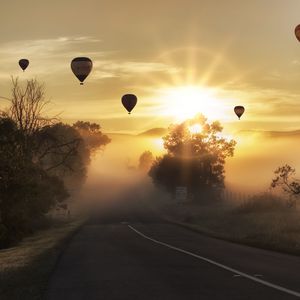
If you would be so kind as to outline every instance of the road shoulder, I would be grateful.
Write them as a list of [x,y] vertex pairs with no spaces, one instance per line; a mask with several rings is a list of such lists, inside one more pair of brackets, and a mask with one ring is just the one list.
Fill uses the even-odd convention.
[[75,219],[62,222],[54,225],[47,229],[38,232],[29,237],[25,238],[24,241],[15,247],[4,249],[0,251],[0,279],[1,283],[0,288],[0,300],[19,299],[25,300],[42,299],[49,279],[58,261],[66,246],[74,235],[75,235],[84,223],[83,219]]

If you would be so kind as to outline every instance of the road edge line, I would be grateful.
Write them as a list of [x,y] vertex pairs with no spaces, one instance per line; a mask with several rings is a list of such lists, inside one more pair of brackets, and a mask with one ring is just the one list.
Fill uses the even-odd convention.
[[144,234],[130,225],[127,225],[128,227],[129,228],[142,237],[156,243],[181,253],[188,255],[206,262],[223,269],[253,281],[274,289],[297,297],[300,298],[300,293],[289,289],[258,278],[250,275],[246,273],[239,271],[235,269],[222,264],[215,261],[196,254],[182,249],[163,242],[159,241],[148,236]]

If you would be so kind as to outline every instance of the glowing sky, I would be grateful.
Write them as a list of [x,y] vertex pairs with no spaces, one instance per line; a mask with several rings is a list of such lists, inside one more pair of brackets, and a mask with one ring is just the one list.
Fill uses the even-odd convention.
[[[300,21],[300,0],[184,0],[106,0],[64,0],[40,1],[34,0],[2,1],[0,15],[0,96],[9,96],[10,76],[18,76],[22,79],[35,77],[45,82],[47,95],[52,100],[51,113],[62,112],[61,116],[64,120],[87,119],[99,121],[106,130],[139,132],[152,127],[166,126],[179,118],[181,100],[184,114],[188,115],[192,112],[203,112],[211,119],[219,119],[229,127],[238,126],[238,129],[289,130],[300,128],[300,45],[294,37],[294,28]],[[82,88],[70,70],[70,61],[77,56],[89,56],[94,62],[94,69]],[[120,97],[127,92],[138,94],[139,102],[132,116],[128,116],[120,103]],[[245,104],[246,113],[242,121],[238,123],[232,111],[234,105]],[[16,63],[23,57],[29,59],[31,63],[27,71],[23,74]],[[186,109],[187,105],[193,105],[194,109]]]

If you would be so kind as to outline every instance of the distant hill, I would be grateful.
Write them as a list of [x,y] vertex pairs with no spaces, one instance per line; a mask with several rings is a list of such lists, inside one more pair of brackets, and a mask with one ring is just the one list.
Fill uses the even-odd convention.
[[295,137],[299,136],[300,138],[300,130],[286,131],[268,131],[250,130],[243,130],[245,131],[240,131],[240,133],[245,134],[258,134],[262,136],[273,138],[284,138]]
[[[237,132],[237,134],[248,136],[246,135],[256,135],[257,137],[274,138],[292,138],[299,137],[300,139],[300,130],[284,131],[273,131],[253,130],[242,130]],[[167,128],[153,128],[146,131],[137,134],[133,133],[119,132],[106,132],[107,135],[113,137],[113,136],[117,136],[121,137],[122,136],[127,137],[125,136],[132,137],[155,137],[153,138],[165,136],[167,132]]]
[[165,128],[153,128],[146,131],[139,133],[120,132],[104,132],[109,136],[122,136],[127,137],[125,136],[138,137],[160,137],[164,136],[167,132],[167,129]]
[[121,132],[105,132],[106,135],[111,136],[124,136],[124,137],[128,136],[135,137],[136,135],[131,133]]
[[146,136],[161,137],[166,134],[167,130],[166,128],[154,128],[150,129],[139,134],[137,135],[140,136]]

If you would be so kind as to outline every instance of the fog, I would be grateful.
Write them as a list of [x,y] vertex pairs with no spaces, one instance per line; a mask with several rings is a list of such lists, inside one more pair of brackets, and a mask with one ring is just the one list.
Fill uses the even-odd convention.
[[[163,153],[163,149],[161,141],[159,137],[147,136],[140,136],[116,134],[109,134],[112,141],[104,150],[93,155],[91,163],[89,167],[87,179],[85,184],[77,197],[81,204],[104,203],[122,200],[150,200],[156,203],[163,200],[168,201],[168,196],[164,193],[159,192],[152,186],[151,179],[144,173],[138,171],[138,161],[139,157],[144,150],[151,150],[156,157]],[[300,136],[276,136],[270,135],[260,132],[243,132],[233,136],[238,141],[234,157],[226,160],[226,188],[230,191],[247,194],[254,194],[266,191],[269,187],[275,169],[279,166],[287,163],[297,168],[300,164],[300,159],[298,147]]]
[[91,163],[89,167],[86,181],[79,193],[74,197],[80,204],[81,208],[83,203],[88,208],[94,208],[96,204],[102,206],[108,204],[113,204],[120,201],[128,203],[137,201],[142,201],[145,206],[147,203],[158,204],[169,199],[167,194],[154,188],[150,179],[145,172],[138,170],[138,162],[140,154],[147,150],[151,150],[154,155],[159,155],[162,151],[162,146],[158,138],[144,137],[122,134],[108,134],[112,141],[103,151],[99,151],[92,156]]
[[266,132],[245,132],[237,135],[236,139],[238,143],[237,144],[234,157],[227,160],[226,165],[226,179],[227,187],[246,192],[255,193],[262,191],[266,191],[270,186],[271,181],[275,169],[284,164],[289,164],[298,170],[298,177],[300,177],[300,169],[297,169],[300,165],[299,147],[300,135],[291,136],[289,133],[283,134],[282,136]]

